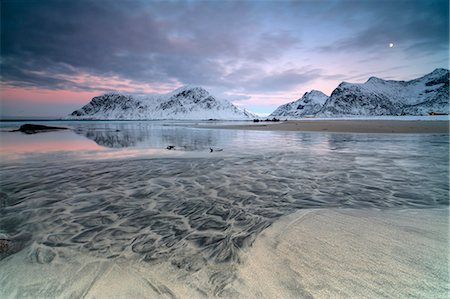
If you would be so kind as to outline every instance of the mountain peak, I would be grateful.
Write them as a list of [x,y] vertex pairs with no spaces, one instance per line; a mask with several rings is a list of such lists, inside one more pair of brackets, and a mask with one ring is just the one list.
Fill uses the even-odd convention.
[[111,93],[95,97],[88,104],[73,112],[69,117],[83,119],[194,119],[198,120],[205,119],[226,119],[233,120],[254,118],[256,116],[246,111],[243,111],[226,100],[218,100],[202,87],[188,85],[190,86],[184,86],[170,93],[162,95],[150,95],[137,97],[118,93]]
[[275,110],[269,117],[301,117],[307,115],[313,115],[319,111],[329,97],[322,92],[317,90],[312,90],[308,92],[305,92],[301,98],[296,101],[292,102],[282,105]]
[[422,77],[425,78],[437,78],[447,76],[448,78],[449,74],[449,70],[448,69],[440,68],[436,68],[435,70],[428,74]]
[[207,90],[200,86],[190,85],[185,85],[179,88],[178,88],[168,94],[178,94],[184,91],[196,91],[204,93],[209,93]]
[[373,76],[372,76],[365,82],[368,83],[379,83],[384,82],[384,80],[380,78]]
[[316,90],[312,89],[314,90],[312,90],[306,94],[317,96],[317,95],[322,96],[326,96],[322,91]]
[[449,73],[449,70],[444,68],[436,68],[435,70],[430,73],[431,74],[444,74]]
[[394,115],[427,115],[435,112],[440,113],[444,113],[448,112],[449,99],[448,98],[448,77],[449,71],[445,69],[437,69],[432,72],[419,78],[408,81],[386,80],[375,77],[370,77],[364,84],[358,83],[353,84],[347,83],[342,83],[335,89],[327,102],[317,115],[322,116],[336,116],[363,115],[367,116]]
[[411,115],[427,115],[434,112],[446,114],[449,110],[449,99],[448,95],[449,83],[449,70],[442,68],[437,68],[432,72],[419,78],[409,81],[386,80],[372,76],[364,83],[354,83],[342,82],[333,91],[329,97],[319,91],[309,91],[296,101],[279,106],[270,116],[299,118],[312,115],[323,117],[350,116]]

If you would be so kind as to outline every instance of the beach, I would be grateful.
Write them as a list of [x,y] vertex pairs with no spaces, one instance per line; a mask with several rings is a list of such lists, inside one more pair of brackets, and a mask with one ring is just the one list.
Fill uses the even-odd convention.
[[6,124],[0,133],[4,144],[2,157],[0,198],[0,298],[312,298],[445,298],[448,291],[448,134],[365,134],[219,129],[220,123],[203,122],[209,129],[198,128],[198,123],[148,122],[60,122],[50,124],[71,129],[32,135],[11,131],[20,124]]
[[238,277],[233,286],[249,298],[449,298],[448,251],[448,209],[367,210],[349,209],[316,209],[300,211],[285,217],[262,233],[248,252],[244,254],[244,264],[238,271]]
[[[240,262],[232,264],[211,264],[195,272],[188,271],[168,261],[149,264],[131,256],[123,256],[118,259],[106,259],[66,248],[52,249],[57,255],[50,264],[39,258],[45,255],[45,248],[35,243],[11,258],[1,261],[0,281],[2,285],[0,292],[1,298],[28,297],[40,298],[49,297],[119,298],[141,297],[158,298],[203,298],[217,295],[228,298],[444,298],[449,296],[448,255],[448,208],[435,209],[320,209],[302,210],[282,218],[260,234],[253,245],[242,251]],[[225,278],[219,293],[211,286]],[[222,276],[225,272],[232,273],[231,277]]]
[[378,120],[374,119],[368,120],[359,119],[352,120],[344,119],[342,120],[306,119],[304,120],[291,120],[276,122],[272,122],[252,123],[235,125],[231,124],[215,126],[215,128],[230,129],[260,130],[279,131],[293,131],[316,132],[337,132],[360,133],[442,133],[449,134],[449,120],[384,120],[382,119]]

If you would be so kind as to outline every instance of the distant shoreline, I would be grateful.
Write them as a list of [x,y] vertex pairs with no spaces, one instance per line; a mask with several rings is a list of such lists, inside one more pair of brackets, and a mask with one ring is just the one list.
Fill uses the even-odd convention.
[[274,131],[330,132],[363,133],[442,133],[449,134],[449,120],[347,120],[312,120],[290,120],[273,123],[266,123],[235,125],[201,126],[204,128],[213,128],[228,129],[249,130]]
[[191,122],[201,122],[193,126],[199,128],[222,129],[248,130],[275,131],[324,132],[353,133],[438,133],[449,134],[450,120],[438,117],[428,117],[425,119],[407,119],[403,118],[393,119],[350,119],[352,118],[338,119],[334,118],[328,119],[319,119],[315,118],[292,120],[282,120],[278,122],[267,121],[263,121],[256,123],[251,120],[178,120],[173,119],[161,120],[138,120],[116,119],[118,120],[92,119],[0,119],[0,123],[17,122],[29,123],[36,122],[136,122],[158,122],[162,121]]

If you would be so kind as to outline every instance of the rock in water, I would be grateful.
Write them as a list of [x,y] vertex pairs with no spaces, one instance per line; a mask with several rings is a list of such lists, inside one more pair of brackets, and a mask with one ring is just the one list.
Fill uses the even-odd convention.
[[2,238],[0,238],[0,255],[8,253],[8,252],[10,249],[10,240]]
[[42,125],[30,124],[24,124],[17,130],[13,130],[12,132],[20,131],[21,132],[27,134],[34,134],[42,132],[46,132],[58,130],[66,130],[69,128],[62,127],[58,127]]

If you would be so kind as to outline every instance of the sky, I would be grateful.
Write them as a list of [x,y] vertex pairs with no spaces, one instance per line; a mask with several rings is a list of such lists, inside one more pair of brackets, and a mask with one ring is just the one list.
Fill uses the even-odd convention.
[[219,98],[224,98],[239,106],[261,115],[267,115],[280,105],[300,98],[305,92],[315,89],[330,95],[340,82],[362,83],[373,75],[384,79],[405,80],[417,78],[438,68],[449,68],[449,0],[399,0],[237,1],[180,1],[96,0],[40,1],[1,0],[0,116],[41,117],[62,117],[86,104],[95,96],[112,91],[134,94],[166,93],[185,85],[202,86]]

